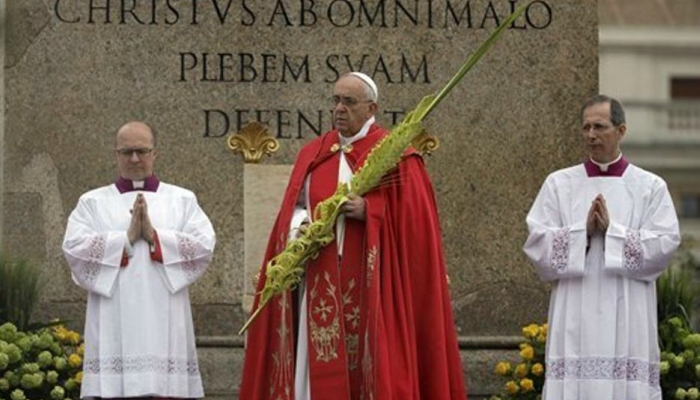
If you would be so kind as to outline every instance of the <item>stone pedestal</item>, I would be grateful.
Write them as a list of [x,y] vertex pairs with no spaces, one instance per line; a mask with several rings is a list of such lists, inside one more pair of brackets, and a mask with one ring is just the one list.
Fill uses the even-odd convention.
[[[522,0],[328,0],[232,1],[29,0],[6,2],[4,64],[4,135],[2,139],[2,247],[7,251],[37,259],[50,277],[38,316],[71,318],[80,330],[86,295],[73,284],[59,248],[67,217],[83,192],[115,181],[116,175],[113,141],[115,132],[126,120],[143,119],[160,130],[156,171],[161,179],[193,190],[217,231],[217,246],[211,268],[191,289],[197,333],[207,345],[200,349],[212,394],[230,396],[239,372],[240,348],[210,338],[234,339],[243,322],[246,287],[250,280],[244,265],[255,265],[264,244],[267,227],[279,202],[284,176],[303,144],[330,128],[330,95],[336,78],[347,71],[359,70],[373,76],[379,87],[379,122],[391,127],[425,95],[438,91],[471,53]],[[579,103],[597,91],[597,2],[592,0],[538,0],[507,30],[500,41],[426,121],[426,129],[440,139],[441,147],[426,161],[434,186],[440,213],[458,333],[465,340],[517,334],[522,324],[545,319],[549,287],[540,283],[520,250],[526,234],[524,217],[547,173],[581,159],[577,132]],[[280,141],[280,150],[258,167],[251,167],[229,151],[225,139],[249,122],[258,120]],[[474,377],[484,375],[489,362],[468,364],[485,349],[471,349],[468,354],[467,375],[474,378],[471,393],[481,393],[489,386]],[[231,358],[219,359],[218,346]]]

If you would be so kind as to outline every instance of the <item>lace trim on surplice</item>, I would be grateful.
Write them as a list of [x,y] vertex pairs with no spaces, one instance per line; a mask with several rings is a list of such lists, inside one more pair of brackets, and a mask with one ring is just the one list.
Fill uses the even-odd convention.
[[553,239],[551,262],[552,267],[559,272],[562,272],[566,270],[569,261],[570,243],[570,232],[568,228],[562,228],[555,231]]
[[546,378],[556,380],[569,379],[592,380],[617,380],[634,381],[646,383],[650,386],[659,386],[660,373],[658,364],[636,359],[618,358],[591,357],[589,358],[549,360],[546,364]]
[[100,272],[100,266],[105,254],[107,238],[106,235],[99,235],[91,239],[87,247],[87,256],[84,262],[80,263],[79,267],[75,269],[74,273],[78,281],[90,287],[94,287]]
[[640,231],[635,230],[628,230],[623,244],[624,262],[624,267],[629,270],[636,271],[641,270],[643,266],[643,256]]
[[86,358],[84,361],[84,372],[87,374],[106,374],[104,375],[117,374],[157,373],[165,375],[186,375],[195,376],[199,375],[199,371],[197,359],[193,359],[166,357],[151,355],[136,355],[132,356],[115,356],[100,358]]
[[200,243],[186,236],[178,235],[177,238],[177,246],[179,254],[183,260],[182,265],[183,270],[187,276],[188,280],[193,281],[202,273],[206,266],[206,263],[199,262],[196,258],[198,253],[202,252],[202,247]]

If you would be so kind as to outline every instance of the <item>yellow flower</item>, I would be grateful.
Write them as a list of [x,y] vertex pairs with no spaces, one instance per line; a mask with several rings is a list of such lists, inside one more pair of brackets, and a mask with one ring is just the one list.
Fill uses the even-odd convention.
[[66,327],[62,325],[58,325],[54,327],[53,328],[53,334],[55,338],[62,342],[66,340],[67,336],[69,333],[68,329],[64,328]]
[[516,377],[520,378],[524,378],[528,373],[528,368],[527,364],[523,363],[520,363],[516,368],[514,373]]
[[522,335],[526,338],[533,338],[537,336],[540,331],[540,327],[536,324],[530,324],[522,329]]
[[549,324],[545,323],[540,327],[541,329],[541,333],[545,338],[547,335],[548,329],[548,325]]
[[541,363],[537,363],[532,366],[531,370],[533,374],[534,375],[538,377],[541,376],[544,372],[544,368],[542,364]]
[[81,383],[82,383],[83,376],[83,372],[81,371],[77,373],[74,379],[75,379],[76,382]]
[[528,392],[533,390],[534,388],[534,384],[532,380],[527,378],[520,380],[520,386],[523,390],[524,392]]
[[74,331],[69,331],[67,335],[66,336],[66,340],[71,344],[76,345],[80,342],[81,338],[80,334]]
[[82,364],[82,359],[78,354],[74,353],[75,354],[71,354],[68,358],[68,362],[71,367],[76,368],[80,367]]
[[533,359],[534,357],[534,350],[532,346],[528,345],[526,345],[521,349],[520,354],[520,355],[524,360],[529,361]]
[[512,395],[516,394],[519,390],[519,388],[516,382],[512,381],[510,381],[506,383],[505,387],[507,392]]
[[504,376],[508,375],[511,371],[511,364],[508,362],[500,362],[496,365],[495,369],[495,373],[499,375]]
[[79,345],[81,346],[78,346],[77,351],[76,349],[78,355],[80,355],[82,357],[84,354],[85,346],[84,342]]

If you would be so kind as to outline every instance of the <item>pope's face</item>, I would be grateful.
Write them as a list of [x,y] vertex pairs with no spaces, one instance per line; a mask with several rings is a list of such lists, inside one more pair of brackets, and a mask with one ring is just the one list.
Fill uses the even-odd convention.
[[595,161],[602,163],[607,163],[615,160],[619,154],[619,144],[626,130],[626,124],[621,124],[617,127],[613,125],[610,116],[610,103],[598,103],[587,107],[583,112],[582,133],[588,155]]
[[116,153],[118,169],[120,176],[126,179],[133,180],[143,180],[153,174],[153,165],[156,158],[156,150],[154,149],[153,136],[148,126],[140,123],[130,123],[122,127],[117,134],[116,143]]
[[338,130],[343,136],[349,137],[358,133],[367,120],[371,118],[376,111],[377,107],[376,103],[368,99],[365,84],[361,79],[354,76],[344,76],[337,81],[334,88],[333,97],[333,120],[334,128]]

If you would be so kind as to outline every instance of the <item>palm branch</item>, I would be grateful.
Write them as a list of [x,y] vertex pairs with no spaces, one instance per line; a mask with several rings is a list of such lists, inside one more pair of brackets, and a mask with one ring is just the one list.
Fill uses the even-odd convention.
[[409,113],[399,125],[374,146],[363,165],[352,178],[349,184],[340,184],[334,195],[319,203],[314,211],[314,222],[309,225],[302,236],[289,242],[283,252],[272,258],[267,265],[264,287],[261,292],[257,307],[239,332],[240,335],[246,330],[273,297],[288,290],[294,289],[300,281],[307,261],[316,257],[322,248],[334,240],[334,226],[342,205],[347,201],[350,192],[361,196],[377,186],[386,173],[395,168],[401,160],[403,154],[410,144],[423,130],[422,122],[449,93],[465,75],[487,52],[507,27],[511,25],[522,13],[529,3],[525,3],[516,9],[481,45],[466,61],[452,78],[437,95],[430,95],[423,98],[415,109]]

